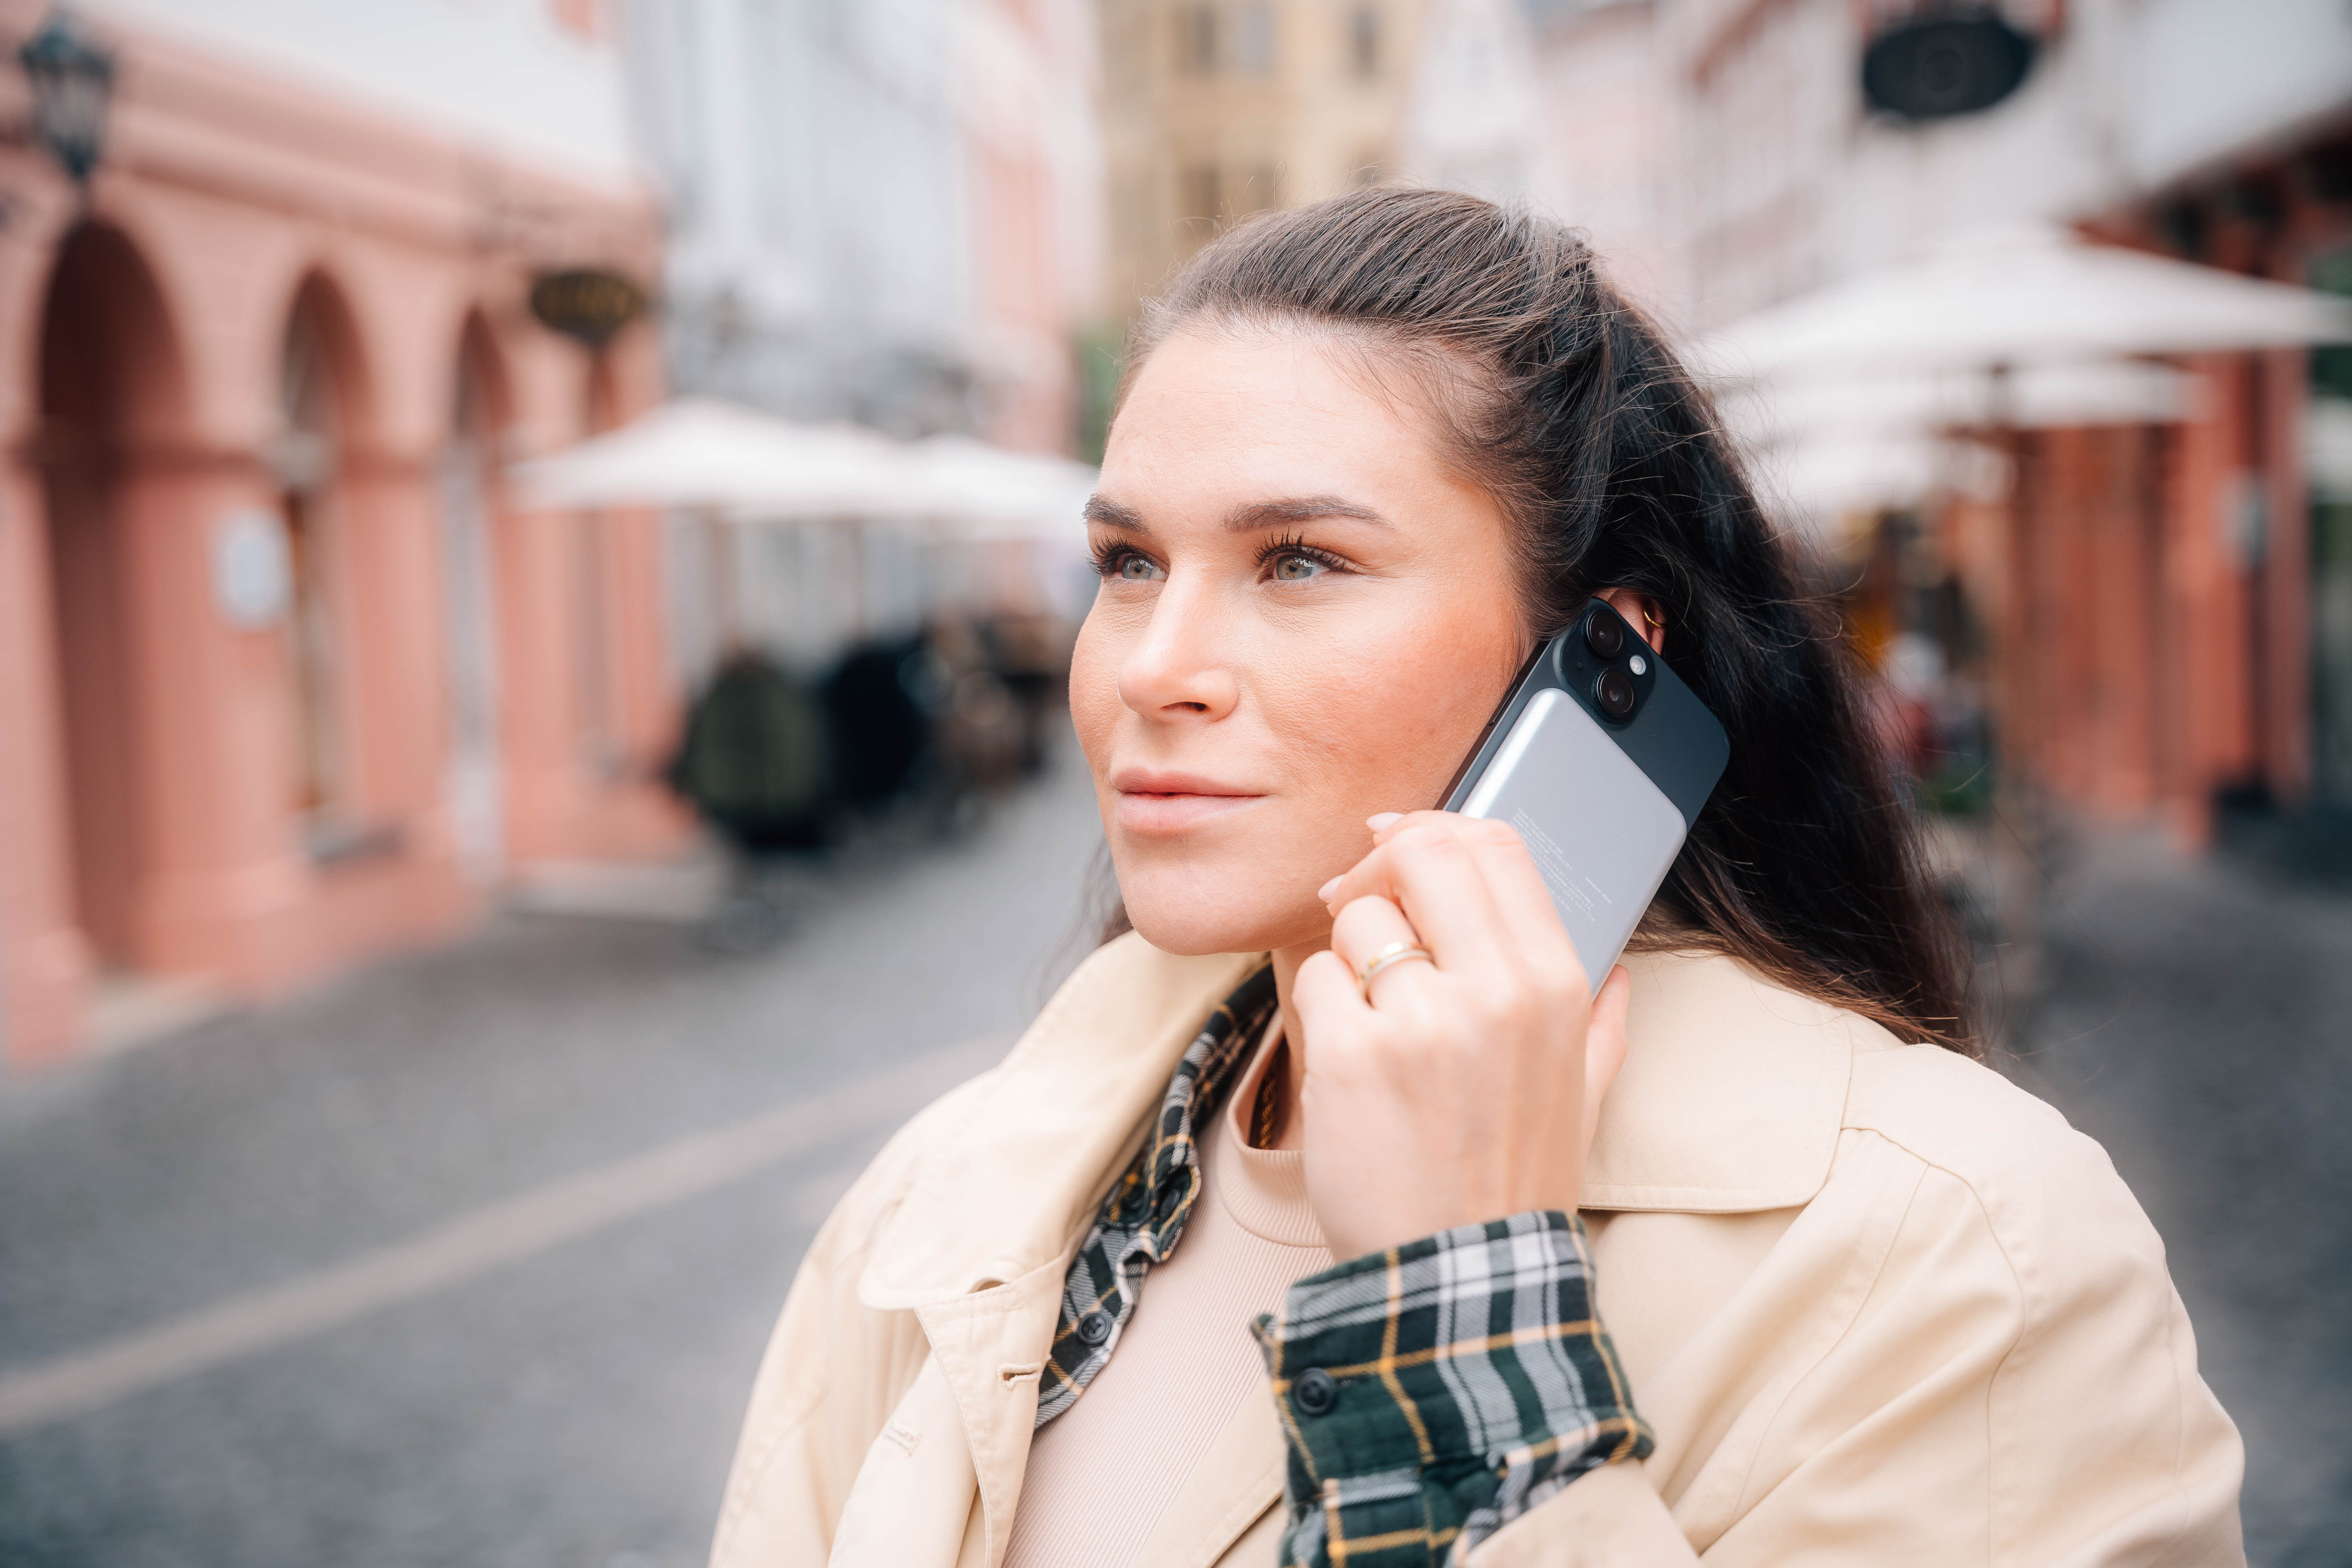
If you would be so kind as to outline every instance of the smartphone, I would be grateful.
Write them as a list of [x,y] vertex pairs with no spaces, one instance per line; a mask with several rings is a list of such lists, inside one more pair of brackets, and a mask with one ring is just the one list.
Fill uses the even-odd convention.
[[1592,984],[1605,978],[1654,896],[1728,760],[1727,735],[1716,717],[1605,600],[1593,598],[1567,630],[1539,646],[1447,791],[1444,809],[1509,822],[1526,841]]

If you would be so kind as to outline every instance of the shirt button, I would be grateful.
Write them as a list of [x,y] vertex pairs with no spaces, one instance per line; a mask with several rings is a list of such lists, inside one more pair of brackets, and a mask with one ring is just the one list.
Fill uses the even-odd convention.
[[1339,1391],[1336,1380],[1322,1368],[1313,1368],[1301,1374],[1293,1384],[1292,1393],[1297,1406],[1303,1415],[1312,1417],[1328,1414],[1336,1405]]
[[1108,1313],[1097,1310],[1087,1312],[1079,1320],[1076,1326],[1076,1334],[1082,1342],[1089,1346],[1101,1346],[1110,1336],[1114,1327],[1113,1320]]

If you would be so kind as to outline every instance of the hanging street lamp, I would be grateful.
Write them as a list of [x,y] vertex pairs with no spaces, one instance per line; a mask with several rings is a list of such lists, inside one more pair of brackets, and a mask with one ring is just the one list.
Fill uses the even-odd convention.
[[78,184],[85,184],[100,160],[116,63],[113,56],[84,30],[62,5],[51,11],[38,30],[18,49],[18,58],[29,79],[33,100],[33,129],[44,146]]

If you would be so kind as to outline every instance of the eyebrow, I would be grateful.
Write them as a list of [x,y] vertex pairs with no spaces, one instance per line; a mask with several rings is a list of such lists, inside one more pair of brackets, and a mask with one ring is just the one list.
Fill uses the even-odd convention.
[[[1279,525],[1328,518],[1346,518],[1388,526],[1390,521],[1375,510],[1336,495],[1274,499],[1238,507],[1226,515],[1223,525],[1227,532],[1247,532]],[[1137,510],[1097,495],[1090,497],[1085,508],[1086,520],[1096,524],[1142,533],[1152,531]]]

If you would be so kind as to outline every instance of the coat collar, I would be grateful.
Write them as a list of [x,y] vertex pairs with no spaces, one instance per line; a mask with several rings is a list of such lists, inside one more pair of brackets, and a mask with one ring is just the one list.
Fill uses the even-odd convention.
[[866,1305],[884,1310],[914,1308],[1021,1278],[1042,1265],[1066,1257],[1118,1170],[1132,1157],[1146,1122],[1202,1020],[1265,956],[1259,953],[1184,958],[1162,953],[1131,933],[1099,949],[1066,981],[1005,1059],[924,1152],[907,1194],[874,1248],[859,1289]]
[[[1131,933],[1097,951],[1065,984],[1005,1060],[923,1154],[910,1187],[877,1247],[861,1283],[861,1298],[877,1309],[911,1309],[1021,1278],[1066,1254],[1124,1162],[1201,1021],[1263,957],[1260,953],[1184,958],[1160,952]],[[1627,958],[1633,980],[1628,1060],[1605,1105],[1585,1182],[1589,1209],[1731,1213],[1789,1207],[1807,1202],[1825,1181],[1842,1120],[1853,1052],[1884,1033],[1874,1024],[1772,984],[1728,956],[1668,952]]]
[[1770,983],[1732,957],[1683,951],[1630,956],[1623,961],[1633,980],[1627,1061],[1605,1101],[1585,1178],[1583,1206],[1597,1210],[1734,1213],[1789,1207],[1808,1202],[1825,1183],[1842,1124],[1853,1051],[1885,1032],[1871,1022]]

